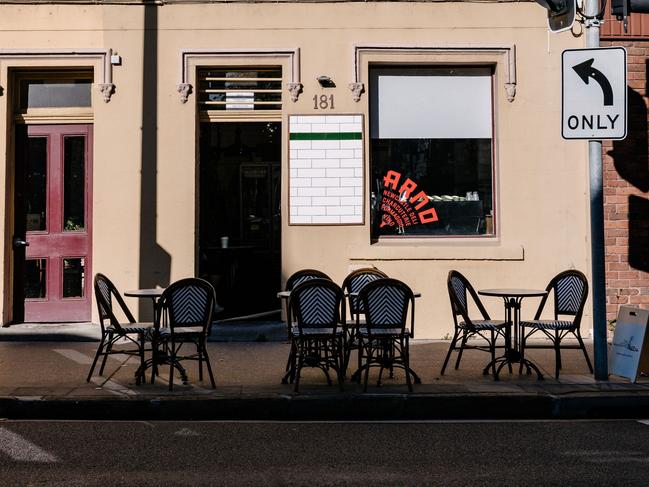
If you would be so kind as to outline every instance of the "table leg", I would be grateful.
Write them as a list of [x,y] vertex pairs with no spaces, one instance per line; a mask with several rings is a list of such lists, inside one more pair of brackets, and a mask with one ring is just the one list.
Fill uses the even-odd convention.
[[520,348],[521,335],[522,331],[520,328],[520,312],[522,297],[515,298],[513,297],[509,298],[505,297],[504,302],[506,313],[506,321],[510,324],[510,328],[513,329],[513,340],[512,342],[511,331],[507,331],[505,336],[506,348],[504,355],[488,363],[482,373],[487,376],[491,367],[494,371],[494,380],[499,380],[499,374],[503,367],[507,365],[511,374],[513,363],[519,363],[519,375],[522,371],[524,365],[529,375],[533,369],[537,376],[538,380],[543,380],[543,376],[539,368],[532,362],[524,358]]

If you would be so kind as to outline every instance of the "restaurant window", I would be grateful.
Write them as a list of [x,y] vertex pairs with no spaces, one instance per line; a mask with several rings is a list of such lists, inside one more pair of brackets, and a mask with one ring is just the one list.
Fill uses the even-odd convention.
[[492,67],[370,67],[370,143],[371,177],[370,198],[372,239],[406,236],[482,236],[494,235],[493,179],[493,134]]

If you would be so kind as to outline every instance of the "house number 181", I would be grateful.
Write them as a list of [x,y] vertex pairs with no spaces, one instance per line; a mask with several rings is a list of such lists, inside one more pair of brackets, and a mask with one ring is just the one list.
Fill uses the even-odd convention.
[[328,96],[323,94],[324,95],[314,95],[313,99],[314,103],[314,110],[321,109],[334,109],[334,95],[332,94]]

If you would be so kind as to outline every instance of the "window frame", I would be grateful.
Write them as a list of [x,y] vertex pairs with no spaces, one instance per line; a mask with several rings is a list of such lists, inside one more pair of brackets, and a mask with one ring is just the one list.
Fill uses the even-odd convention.
[[[492,233],[464,235],[460,234],[438,235],[417,234],[405,235],[373,235],[372,219],[368,218],[371,244],[378,244],[388,242],[416,240],[428,241],[435,240],[462,239],[494,240],[500,238],[499,217],[497,167],[497,136],[496,111],[498,100],[496,89],[498,73],[498,62],[459,62],[456,58],[447,62],[429,61],[408,62],[404,60],[397,62],[391,61],[371,60],[366,63],[366,79],[370,82],[372,69],[396,69],[410,70],[433,68],[451,68],[455,67],[459,69],[476,68],[491,68],[491,128],[492,132],[491,139],[491,167]],[[366,184],[371,184],[374,164],[373,158],[371,129],[370,125],[372,118],[371,94],[368,98],[367,134],[371,135],[367,139],[368,163],[368,180]],[[371,188],[368,188],[365,202],[368,206],[368,216],[371,211]]]

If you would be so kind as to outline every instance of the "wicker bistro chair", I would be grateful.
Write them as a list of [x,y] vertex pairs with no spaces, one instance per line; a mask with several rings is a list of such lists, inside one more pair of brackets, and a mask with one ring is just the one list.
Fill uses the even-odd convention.
[[[289,276],[286,282],[285,291],[291,291],[298,285],[310,279],[324,279],[331,280],[328,275],[321,271],[313,269],[302,269]],[[286,383],[294,377],[292,366],[294,362],[292,353],[290,354],[286,366],[286,373],[282,380],[282,383]],[[293,320],[291,316],[291,312],[288,299],[285,299],[286,305],[287,333],[287,339],[291,342],[291,329],[293,325]]]
[[[105,274],[97,273],[94,279],[94,287],[101,330],[101,337],[99,345],[87,377],[87,383],[91,378],[99,357],[104,356],[100,367],[99,375],[103,374],[108,355],[115,354],[122,354],[140,356],[140,367],[144,364],[145,344],[151,337],[151,324],[138,324],[115,286]],[[113,349],[115,343],[121,339],[125,339],[133,344],[136,348],[124,349]],[[113,307],[114,301],[129,322],[122,325],[115,314]]]
[[[358,334],[360,339],[359,350],[363,363],[359,371],[365,371],[364,384],[364,392],[367,388],[370,367],[380,367],[379,377],[376,385],[381,386],[382,373],[386,369],[400,368],[404,370],[409,391],[412,392],[412,381],[419,378],[410,367],[409,358],[409,338],[414,335],[414,295],[411,289],[404,283],[396,279],[382,278],[367,283],[362,289],[359,296],[366,318],[366,323],[360,326]],[[410,328],[408,328],[408,314],[410,310]]]
[[[360,337],[358,336],[358,332],[361,322],[365,321],[363,304],[359,298],[359,294],[363,287],[370,282],[380,279],[389,277],[385,273],[375,268],[362,268],[351,272],[345,279],[342,284],[342,288],[347,298],[348,302],[349,318],[347,324],[348,333],[345,354],[345,371],[347,368],[352,350],[359,350]],[[358,371],[361,367],[361,356],[358,352]]]
[[[521,351],[524,355],[525,348],[550,348],[555,350],[555,378],[558,379],[561,366],[561,348],[578,349],[582,350],[590,372],[593,373],[593,368],[580,333],[580,325],[588,293],[588,283],[584,274],[576,270],[568,270],[558,274],[551,280],[546,288],[547,294],[542,298],[533,320],[521,321]],[[549,320],[540,319],[550,293],[554,296],[554,319]],[[541,344],[527,345],[527,338],[540,331],[550,340],[551,344]],[[571,335],[577,339],[578,345],[562,345],[562,340]],[[560,315],[571,317],[563,320],[559,319]]]
[[[187,278],[176,282],[169,286],[163,293],[159,302],[160,311],[158,314],[160,333],[159,338],[164,346],[166,355],[164,360],[170,365],[169,376],[169,390],[173,389],[173,375],[176,368],[180,371],[182,380],[187,381],[179,361],[188,360],[198,361],[199,373],[199,380],[203,381],[203,362],[206,365],[212,388],[216,388],[206,344],[211,330],[212,318],[215,309],[220,309],[216,304],[215,290],[209,282],[198,278]],[[181,349],[185,344],[194,344],[196,352],[188,355],[180,355]]]
[[291,329],[291,347],[290,358],[292,362],[290,370],[295,384],[295,391],[298,393],[301,371],[304,366],[319,368],[323,371],[327,379],[328,385],[333,384],[328,370],[335,370],[340,388],[343,389],[344,373],[345,307],[343,291],[333,281],[326,279],[308,279],[295,287],[291,293],[289,304],[292,313],[295,317],[296,322]]
[[[332,280],[328,275],[321,271],[313,269],[303,269],[296,272],[289,277],[286,282],[285,289],[287,291],[291,291],[298,285],[310,279],[323,279]],[[287,316],[287,329],[290,339],[290,331],[292,322],[290,314],[291,311],[287,301],[286,317]]]
[[[444,375],[448,362],[453,351],[458,351],[457,359],[455,365],[455,371],[459,368],[462,354],[465,349],[473,349],[490,352],[492,368],[494,379],[498,378],[495,362],[495,354],[496,348],[501,348],[496,345],[497,339],[502,336],[505,340],[505,349],[510,342],[511,324],[505,321],[492,320],[480,300],[476,292],[466,277],[457,271],[453,270],[448,273],[447,284],[454,323],[454,334],[441,370],[440,375]],[[469,296],[478,310],[482,319],[474,320],[469,315]],[[484,339],[487,343],[483,345],[466,345],[469,339],[476,336]],[[488,375],[488,368],[482,372]],[[511,373],[511,363],[509,369]]]

